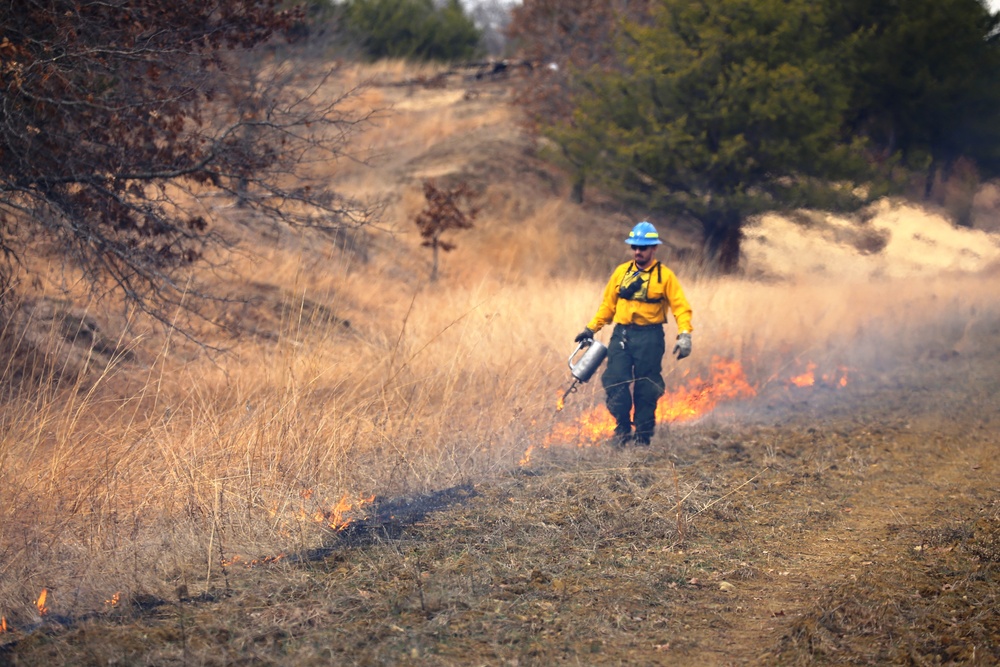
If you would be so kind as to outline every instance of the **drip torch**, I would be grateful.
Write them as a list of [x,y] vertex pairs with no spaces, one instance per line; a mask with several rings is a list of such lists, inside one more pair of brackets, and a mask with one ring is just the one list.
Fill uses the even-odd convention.
[[[578,383],[586,383],[600,367],[607,355],[607,347],[600,342],[593,339],[585,339],[579,343],[568,359],[568,365],[574,378],[572,383],[559,401],[557,409],[561,410],[567,397],[577,390]],[[574,360],[581,351],[584,352],[574,362]]]

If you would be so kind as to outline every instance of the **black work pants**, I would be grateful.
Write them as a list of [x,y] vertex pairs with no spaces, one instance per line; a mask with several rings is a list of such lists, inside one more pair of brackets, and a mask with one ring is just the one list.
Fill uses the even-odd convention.
[[607,366],[602,376],[602,383],[606,392],[607,407],[617,423],[615,434],[619,437],[627,437],[632,430],[634,408],[635,437],[638,442],[648,442],[655,429],[655,413],[657,401],[664,394],[664,382],[662,376],[662,361],[665,351],[664,331],[662,325],[642,326],[628,325],[615,325],[609,346]]

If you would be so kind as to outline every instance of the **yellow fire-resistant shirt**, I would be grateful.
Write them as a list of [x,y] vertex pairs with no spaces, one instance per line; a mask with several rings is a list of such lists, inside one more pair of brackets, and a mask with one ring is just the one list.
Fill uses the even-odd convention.
[[[692,332],[692,311],[676,275],[657,260],[646,270],[638,270],[634,261],[619,265],[612,274],[603,293],[601,304],[596,314],[587,327],[596,333],[607,323],[648,325],[667,322],[667,308],[673,313],[679,332]],[[641,278],[642,284],[631,300],[619,297],[619,289]]]

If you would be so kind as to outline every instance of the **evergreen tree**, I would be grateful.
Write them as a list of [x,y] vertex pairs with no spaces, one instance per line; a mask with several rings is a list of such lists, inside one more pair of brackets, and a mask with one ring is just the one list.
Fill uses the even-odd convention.
[[473,21],[465,14],[459,0],[449,0],[439,8],[430,0],[349,0],[345,7],[345,19],[348,27],[373,59],[388,57],[445,61],[468,58],[476,54],[481,36]]
[[898,154],[911,169],[926,170],[928,192],[939,170],[947,174],[959,156],[972,159],[990,176],[1000,172],[1000,15],[992,15],[979,0],[908,0],[904,2],[876,2],[854,0],[835,4],[831,20],[832,31],[851,36],[851,59],[854,66],[854,88],[846,122],[856,132],[868,136],[884,155]]
[[694,217],[702,224],[708,252],[725,269],[734,269],[739,259],[740,228],[748,215],[786,207],[858,205],[879,193],[877,188],[853,187],[868,170],[859,145],[841,134],[852,91],[832,50],[823,7],[809,0],[715,0],[693,3],[683,0],[663,0],[655,12],[652,26],[633,25],[621,46],[626,57],[623,70],[593,70],[578,98],[573,122],[554,125],[549,134],[579,161],[601,166],[599,176],[619,192],[639,196],[644,205]]

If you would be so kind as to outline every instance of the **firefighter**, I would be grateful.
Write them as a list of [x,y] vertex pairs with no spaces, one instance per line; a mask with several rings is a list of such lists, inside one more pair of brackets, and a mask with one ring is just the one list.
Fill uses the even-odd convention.
[[664,326],[669,308],[676,322],[678,333],[673,351],[679,361],[691,354],[692,310],[674,273],[655,258],[657,246],[662,244],[654,225],[643,220],[633,228],[625,242],[630,246],[634,259],[618,266],[613,272],[604,290],[601,303],[595,316],[575,339],[577,343],[589,340],[605,325],[614,322],[614,328],[608,348],[608,364],[602,376],[608,410],[616,421],[613,444],[623,446],[631,442],[640,446],[648,445],[654,433],[656,403],[665,390],[662,372],[662,359],[665,352]]

